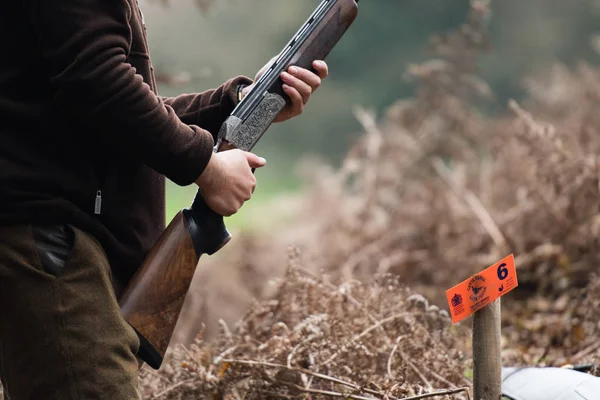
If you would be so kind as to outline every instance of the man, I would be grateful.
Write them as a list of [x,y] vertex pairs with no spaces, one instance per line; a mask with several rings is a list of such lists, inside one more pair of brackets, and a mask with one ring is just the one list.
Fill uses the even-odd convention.
[[[238,102],[252,87],[252,80],[239,75],[214,90],[171,98],[158,97],[141,14],[134,0],[8,0],[1,2],[0,31],[0,377],[10,400],[41,399],[79,400],[84,399],[138,400],[136,354],[140,343],[131,327],[120,317],[117,295],[133,274],[165,226],[164,175],[179,185],[197,184],[203,191],[207,204],[221,215],[232,215],[250,198],[256,183],[251,169],[266,165],[263,158],[235,149],[212,154],[214,138],[221,124]],[[299,115],[310,96],[328,74],[326,63],[315,61],[315,73],[297,68],[281,75],[292,104],[277,116],[278,123]]]

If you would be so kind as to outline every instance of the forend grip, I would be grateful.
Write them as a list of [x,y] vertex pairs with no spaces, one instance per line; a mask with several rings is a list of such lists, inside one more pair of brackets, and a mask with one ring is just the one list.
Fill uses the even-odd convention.
[[231,240],[231,236],[224,223],[223,216],[213,211],[206,203],[199,189],[190,208],[182,211],[188,225],[189,232],[198,258],[203,254],[211,255],[215,253]]
[[[312,62],[316,60],[324,60],[357,17],[358,13],[358,5],[356,0],[329,0],[334,2],[333,6],[325,15],[322,22],[309,35],[301,47],[285,65],[284,70],[293,65],[313,71]],[[282,90],[282,81],[279,79],[267,89],[271,93],[276,93],[282,96],[289,103],[290,99]]]

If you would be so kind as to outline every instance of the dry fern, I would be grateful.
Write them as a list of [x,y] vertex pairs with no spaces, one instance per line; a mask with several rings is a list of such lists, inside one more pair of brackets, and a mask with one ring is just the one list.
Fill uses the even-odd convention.
[[280,279],[276,294],[271,298],[253,306],[232,330],[223,323],[217,339],[206,344],[199,340],[189,349],[179,348],[159,379],[149,368],[144,371],[144,391],[148,398],[193,399],[255,399],[306,398],[307,393],[314,399],[349,396],[344,398],[392,399],[450,389],[459,398],[466,398],[463,388],[470,383],[463,376],[468,361],[459,349],[458,343],[466,337],[466,332],[452,327],[446,312],[429,304],[423,296],[412,294],[402,286],[397,278],[390,275],[381,276],[368,285],[354,280],[337,285],[328,282],[324,276],[311,273],[300,265],[296,254],[292,254],[286,275]]

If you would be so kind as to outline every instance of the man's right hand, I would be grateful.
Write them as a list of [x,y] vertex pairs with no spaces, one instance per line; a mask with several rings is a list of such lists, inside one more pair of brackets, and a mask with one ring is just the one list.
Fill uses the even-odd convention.
[[196,182],[207,205],[215,212],[224,216],[230,216],[234,214],[240,209],[244,202],[250,199],[256,186],[256,180],[251,168],[260,168],[266,164],[266,160],[251,153],[236,149],[213,153],[206,168]]

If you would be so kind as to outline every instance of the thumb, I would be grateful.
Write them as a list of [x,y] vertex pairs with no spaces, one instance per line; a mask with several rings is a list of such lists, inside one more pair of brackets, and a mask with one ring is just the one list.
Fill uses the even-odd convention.
[[246,151],[245,155],[249,165],[252,168],[258,168],[262,167],[267,164],[265,159],[254,154]]

